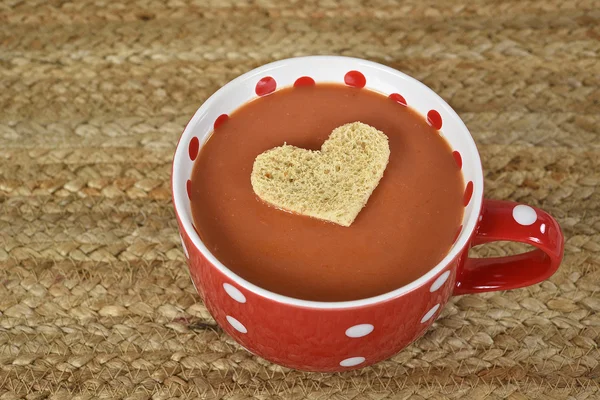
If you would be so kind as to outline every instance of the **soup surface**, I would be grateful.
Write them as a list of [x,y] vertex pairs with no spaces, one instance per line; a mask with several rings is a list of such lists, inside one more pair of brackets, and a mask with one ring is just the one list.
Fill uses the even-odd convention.
[[[442,260],[452,246],[462,220],[464,182],[449,145],[418,113],[376,92],[334,84],[318,84],[314,86],[285,88],[250,102],[233,112],[228,120],[221,124],[202,148],[192,171],[191,201],[194,224],[205,245],[224,265],[245,279],[265,289],[299,299],[322,301],[348,301],[375,296],[398,288],[420,277]],[[390,158],[383,177],[364,208],[349,228],[281,211],[263,203],[253,192],[250,179],[254,160],[259,153],[285,143],[308,149],[318,150],[334,128],[357,120],[383,131],[389,138]]]

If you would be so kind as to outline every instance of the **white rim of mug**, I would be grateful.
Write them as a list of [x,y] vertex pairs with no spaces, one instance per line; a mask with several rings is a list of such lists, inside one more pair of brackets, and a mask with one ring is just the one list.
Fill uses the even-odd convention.
[[[401,296],[424,285],[436,276],[454,260],[463,251],[475,229],[481,210],[483,199],[483,174],[480,156],[475,143],[467,127],[458,115],[437,93],[421,82],[402,72],[375,62],[352,57],[338,56],[303,56],[276,61],[262,66],[243,74],[224,85],[206,100],[196,112],[185,128],[179,140],[173,160],[172,177],[171,185],[174,207],[184,230],[191,239],[194,245],[211,264],[226,276],[241,287],[260,296],[270,299],[276,302],[301,307],[321,309],[342,309],[363,307],[388,301]],[[187,143],[191,137],[192,128],[211,106],[215,99],[243,81],[263,75],[270,70],[291,64],[315,61],[325,61],[329,59],[343,59],[354,65],[350,69],[358,69],[361,65],[391,73],[414,83],[430,96],[437,98],[445,114],[456,121],[463,135],[466,135],[468,143],[468,156],[474,160],[477,166],[474,176],[473,183],[474,189],[472,199],[474,203],[472,211],[463,227],[458,239],[443,259],[434,267],[422,276],[406,285],[383,294],[363,299],[347,301],[331,302],[314,301],[299,299],[279,294],[260,287],[246,280],[235,273],[218,260],[206,247],[193,227],[191,219],[183,217],[178,210],[188,199],[183,196],[185,192],[181,187],[188,179],[183,177],[181,168],[177,168],[183,157],[187,156]]]

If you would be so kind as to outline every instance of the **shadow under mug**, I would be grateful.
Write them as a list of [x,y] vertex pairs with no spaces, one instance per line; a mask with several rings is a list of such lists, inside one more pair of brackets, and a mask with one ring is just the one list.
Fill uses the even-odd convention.
[[[173,200],[184,250],[193,282],[209,311],[220,326],[250,352],[281,365],[301,370],[322,371],[341,371],[367,366],[390,357],[421,336],[437,317],[450,296],[523,287],[543,281],[556,271],[562,259],[564,239],[558,224],[550,215],[540,209],[507,201],[483,199],[483,174],[479,154],[470,133],[456,112],[433,91],[418,81],[394,69],[366,60],[334,56],[313,56],[282,60],[255,69],[235,79],[213,94],[197,111],[186,127],[177,146],[173,162],[172,181]],[[449,143],[466,182],[464,196],[465,213],[460,232],[452,248],[443,260],[423,276],[409,284],[385,294],[361,300],[340,302],[320,302],[295,299],[265,290],[241,278],[216,259],[206,248],[193,225],[189,198],[190,178],[194,160],[213,130],[228,119],[228,114],[256,97],[267,95],[277,88],[315,82],[333,82],[380,92],[404,106],[408,105],[426,117],[428,121]],[[504,257],[476,259],[467,257],[471,246],[500,240],[526,243],[537,248],[527,253]]]

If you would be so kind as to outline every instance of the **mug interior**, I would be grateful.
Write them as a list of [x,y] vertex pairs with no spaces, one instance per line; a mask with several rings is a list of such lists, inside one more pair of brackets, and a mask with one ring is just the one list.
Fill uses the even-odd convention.
[[[183,228],[201,253],[217,268],[242,287],[279,302],[294,304],[301,306],[323,308],[342,308],[368,305],[398,296],[419,286],[441,271],[465,246],[476,226],[483,198],[483,177],[480,158],[475,144],[468,130],[456,112],[438,95],[422,83],[401,72],[374,62],[354,58],[335,56],[311,56],[283,60],[268,64],[244,74],[225,85],[211,96],[197,111],[186,127],[178,143],[173,161],[172,186],[174,204]],[[402,287],[381,295],[365,299],[340,302],[321,302],[296,299],[265,290],[245,280],[230,270],[212,255],[203,243],[193,226],[190,202],[186,191],[194,163],[191,154],[201,149],[212,133],[215,126],[229,114],[253,99],[273,89],[292,86],[297,79],[304,76],[310,77],[317,83],[361,84],[361,75],[366,81],[364,88],[389,96],[396,93],[395,98],[416,110],[443,136],[452,148],[455,160],[462,170],[465,184],[464,203],[466,204],[460,234],[451,249],[441,262],[418,279]]]

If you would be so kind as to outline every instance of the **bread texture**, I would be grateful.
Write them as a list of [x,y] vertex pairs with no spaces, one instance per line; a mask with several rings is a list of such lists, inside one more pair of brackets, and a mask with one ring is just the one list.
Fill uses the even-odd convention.
[[383,132],[361,122],[353,122],[334,129],[319,151],[308,150],[285,144],[262,153],[256,157],[251,176],[251,184],[256,195],[265,202],[279,209],[335,223],[347,227],[351,225],[379,183],[388,164],[390,153],[388,138]]

